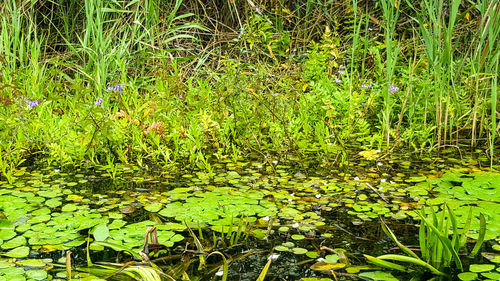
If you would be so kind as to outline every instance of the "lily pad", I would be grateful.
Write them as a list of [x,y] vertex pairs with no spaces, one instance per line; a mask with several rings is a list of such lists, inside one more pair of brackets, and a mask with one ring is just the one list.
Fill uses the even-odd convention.
[[302,254],[306,254],[308,251],[308,250],[303,248],[297,247],[296,248],[292,248],[292,252],[295,254],[302,255]]
[[23,258],[29,255],[30,249],[30,248],[26,246],[22,246],[11,250],[6,253],[2,254],[9,257],[18,258]]
[[478,274],[474,272],[464,272],[457,275],[460,280],[464,281],[468,281],[477,280],[478,276]]
[[493,270],[495,267],[495,265],[491,264],[471,264],[469,268],[470,271],[473,272],[485,272]]
[[29,259],[25,260],[17,261],[16,263],[21,266],[30,267],[43,267],[47,264],[45,262],[39,259]]
[[360,278],[361,277],[369,278],[370,280],[383,281],[399,281],[398,279],[394,277],[391,273],[387,272],[378,271],[375,271],[371,272],[364,272],[359,274]]
[[492,272],[483,272],[485,273],[481,273],[481,275],[487,278],[494,280],[500,280],[500,273]]
[[26,244],[27,241],[25,237],[21,236],[16,236],[16,237],[6,242],[5,242],[1,245],[2,249],[9,249],[18,247],[23,245]]

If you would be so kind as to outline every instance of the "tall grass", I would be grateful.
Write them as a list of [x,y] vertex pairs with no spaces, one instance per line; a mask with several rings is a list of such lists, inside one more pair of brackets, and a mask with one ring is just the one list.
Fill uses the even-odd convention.
[[[497,110],[498,106],[499,16],[498,1],[425,0],[420,3],[389,0],[370,2],[355,0],[345,2],[321,0],[237,1],[214,0],[206,2],[191,0],[162,1],[148,0],[71,0],[64,6],[52,1],[23,1],[5,0],[0,5],[0,56],[1,86],[0,131],[3,174],[10,175],[5,164],[30,149],[46,156],[50,163],[79,165],[85,161],[108,166],[111,174],[116,174],[116,162],[134,162],[145,167],[151,161],[167,167],[186,161],[201,169],[212,170],[211,158],[237,158],[249,151],[270,162],[273,157],[285,159],[291,154],[313,154],[329,161],[347,160],[346,147],[397,147],[402,143],[416,150],[461,146],[466,138],[472,145],[488,144],[492,163],[498,138]],[[28,106],[25,99],[41,101],[35,109]],[[120,92],[107,87],[122,83],[126,84]],[[211,32],[193,21],[206,23]],[[402,89],[392,94],[396,86]]]

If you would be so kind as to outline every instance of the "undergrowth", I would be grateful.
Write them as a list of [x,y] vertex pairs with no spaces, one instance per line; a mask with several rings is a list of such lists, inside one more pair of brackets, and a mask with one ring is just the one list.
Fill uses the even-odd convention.
[[486,146],[492,165],[498,150],[498,117],[499,1],[425,1],[417,5],[409,1],[390,1],[335,3],[328,1],[289,1],[285,3],[246,1],[213,1],[215,10],[194,1],[176,1],[166,5],[161,1],[82,1],[69,1],[66,6],[50,1],[6,1],[1,2],[0,41],[0,165],[2,177],[12,182],[15,169],[29,159],[38,163],[61,166],[103,165],[115,172],[118,163],[144,166],[152,164],[169,168],[187,165],[210,171],[213,160],[255,157],[267,161],[278,158],[299,160],[306,156],[341,165],[348,160],[349,152],[373,149],[392,151],[437,151],[445,147]]

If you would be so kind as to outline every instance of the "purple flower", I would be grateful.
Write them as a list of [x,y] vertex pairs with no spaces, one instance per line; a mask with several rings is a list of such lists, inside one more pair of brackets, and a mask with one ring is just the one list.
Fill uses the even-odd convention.
[[27,105],[29,109],[32,109],[37,106],[41,103],[41,100],[30,100],[25,97],[23,99]]
[[389,86],[388,92],[392,94],[394,94],[399,91],[399,87],[395,86],[392,84]]
[[362,83],[361,88],[366,89],[373,87],[372,86],[372,84],[363,84]]
[[120,83],[122,84],[118,84],[113,86],[110,86],[106,89],[109,91],[117,91],[121,93],[123,93],[124,90],[123,89],[125,85],[125,83]]
[[338,73],[340,75],[344,75],[345,71],[345,66],[344,65],[340,65]]
[[341,83],[341,79],[337,78],[335,78],[335,83],[340,84]]
[[98,98],[94,103],[95,106],[97,106],[101,105],[103,101],[102,98]]

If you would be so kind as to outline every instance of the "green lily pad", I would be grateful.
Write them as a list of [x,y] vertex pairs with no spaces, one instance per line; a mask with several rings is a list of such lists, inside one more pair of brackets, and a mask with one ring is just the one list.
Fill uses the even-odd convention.
[[2,254],[9,257],[18,258],[23,258],[29,255],[30,249],[30,248],[26,246],[22,246],[11,250],[4,254]]
[[17,261],[16,263],[21,266],[30,267],[43,267],[47,264],[45,262],[39,259],[29,259],[25,260]]
[[290,237],[294,240],[301,240],[305,239],[305,236],[303,235],[297,234],[295,234]]
[[163,204],[158,202],[154,202],[154,203],[144,205],[144,209],[149,212],[157,212],[161,210],[163,206]]
[[289,251],[289,248],[281,245],[277,245],[279,246],[275,246],[275,250],[280,251]]
[[325,256],[325,262],[328,263],[333,264],[338,262],[339,258],[340,257],[336,254],[331,254],[333,255],[329,255]]
[[303,248],[297,247],[296,248],[292,248],[293,253],[296,254],[300,255],[305,254],[309,251],[308,250]]
[[71,204],[67,204],[62,207],[61,211],[64,212],[72,212],[78,209],[78,206],[75,204],[69,203]]
[[8,240],[16,236],[17,233],[14,230],[10,229],[0,229],[0,239],[6,241],[4,240]]
[[319,257],[319,254],[316,252],[312,251],[308,251],[306,254],[306,256],[310,258],[315,259]]
[[3,243],[1,246],[2,249],[9,249],[18,247],[26,244],[27,241],[25,237],[21,236],[16,236],[16,237],[8,241]]
[[25,272],[27,277],[32,279],[39,280],[46,280],[48,275],[46,271],[42,270],[29,270]]
[[478,276],[478,274],[473,272],[464,272],[457,275],[460,280],[464,281],[468,281],[477,280]]
[[385,281],[399,281],[398,279],[394,277],[391,273],[379,271],[374,271],[372,272],[364,272],[359,274],[360,278],[361,277],[369,278],[370,280]]
[[45,205],[51,208],[55,208],[61,205],[63,203],[57,198],[51,198],[53,199],[48,199],[50,200],[45,201]]
[[106,240],[109,236],[110,235],[108,227],[107,228],[106,224],[100,224],[96,226],[95,226],[92,233],[94,235],[94,239],[97,241],[102,241]]
[[469,268],[470,271],[473,272],[484,272],[493,270],[495,267],[495,265],[491,264],[471,264]]
[[500,273],[492,272],[483,272],[485,273],[481,273],[481,275],[487,278],[494,280],[500,280]]

